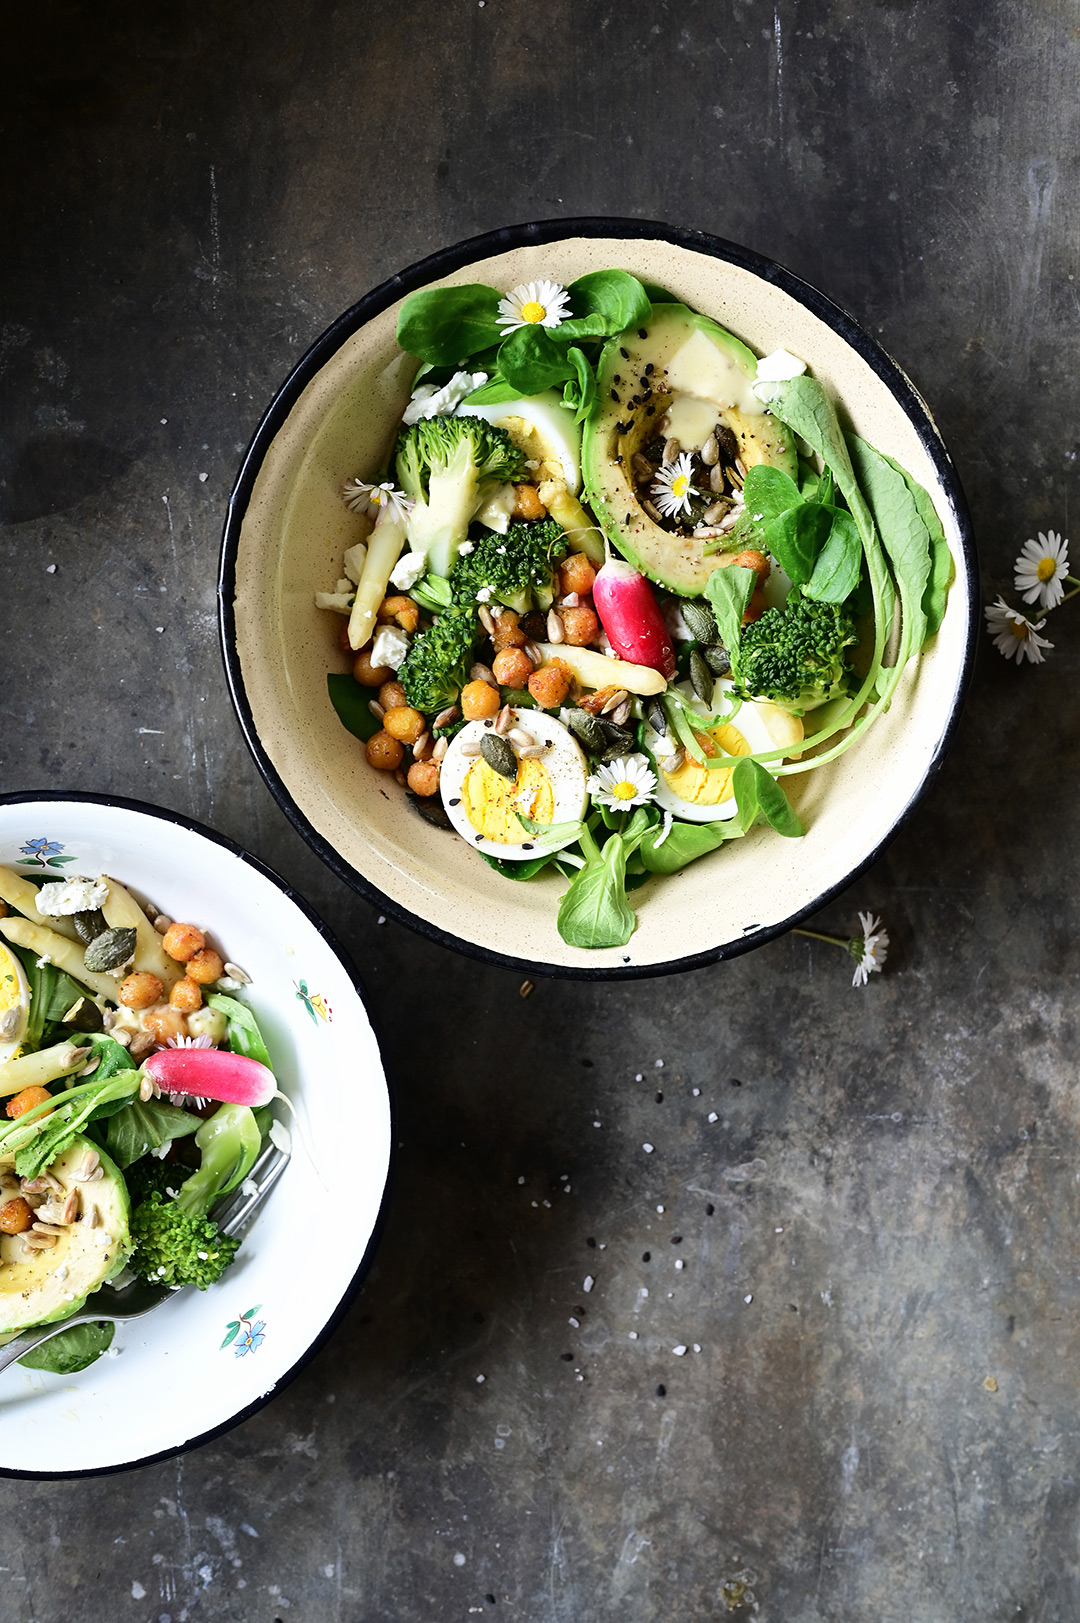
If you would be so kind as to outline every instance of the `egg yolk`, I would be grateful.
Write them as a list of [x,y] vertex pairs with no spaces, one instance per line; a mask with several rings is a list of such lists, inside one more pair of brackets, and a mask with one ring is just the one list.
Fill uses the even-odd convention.
[[520,760],[516,779],[512,781],[496,771],[483,760],[478,758],[469,769],[462,788],[462,801],[471,826],[485,839],[508,845],[522,844],[532,838],[516,818],[518,812],[536,822],[550,825],[554,814],[554,791],[548,772],[538,759]]
[[[662,771],[662,776],[673,793],[681,799],[696,805],[717,805],[731,798],[732,770],[709,770],[687,754],[683,763],[675,772]],[[694,736],[707,757],[714,757],[721,751],[731,756],[745,756],[752,753],[750,745],[744,736],[734,725],[728,724],[709,733],[695,731]]]

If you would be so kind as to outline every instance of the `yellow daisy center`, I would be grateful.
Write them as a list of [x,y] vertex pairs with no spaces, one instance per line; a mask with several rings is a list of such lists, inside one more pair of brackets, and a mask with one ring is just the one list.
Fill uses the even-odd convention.
[[636,794],[636,785],[628,780],[623,780],[613,785],[611,792],[616,799],[627,801],[632,800]]
[[1045,583],[1052,579],[1056,573],[1056,564],[1053,558],[1046,556],[1041,559],[1036,570],[1036,574],[1039,581]]
[[685,497],[688,491],[690,484],[690,475],[683,473],[676,476],[672,479],[670,487],[672,495],[680,499]]
[[546,307],[538,301],[527,301],[521,306],[520,313],[522,320],[529,324],[537,324],[543,322],[547,313]]
[[1011,627],[1013,634],[1017,640],[1022,641],[1027,637],[1029,629],[1028,623],[1024,620],[1016,620],[1011,622]]

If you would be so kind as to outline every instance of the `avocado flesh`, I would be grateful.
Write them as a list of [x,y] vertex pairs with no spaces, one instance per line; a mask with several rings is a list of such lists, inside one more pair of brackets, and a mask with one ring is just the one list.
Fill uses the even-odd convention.
[[744,468],[767,462],[797,479],[798,469],[794,438],[784,426],[763,412],[751,388],[758,362],[748,347],[709,318],[674,303],[655,307],[644,339],[636,331],[620,334],[606,345],[597,368],[597,398],[583,435],[583,472],[591,507],[613,546],[637,568],[663,586],[683,596],[701,595],[710,574],[728,560],[719,554],[703,556],[703,539],[669,533],[644,514],[628,472],[634,454],[655,435],[655,422],[672,406],[677,419],[671,431],[677,435],[680,422],[688,437],[682,449],[698,450],[717,421],[725,423],[737,437]]
[[[52,1249],[27,1253],[18,1236],[0,1236],[0,1336],[57,1321],[81,1310],[87,1296],[123,1267],[132,1248],[129,1231],[130,1203],[124,1180],[112,1160],[87,1139],[79,1136],[46,1170],[60,1183],[62,1192],[50,1198],[61,1206],[72,1186],[80,1191],[82,1218],[65,1228]],[[92,1151],[99,1155],[103,1176],[88,1183],[73,1183],[71,1175]],[[91,1205],[97,1210],[97,1226],[88,1228],[85,1219]],[[6,1158],[0,1165],[11,1168],[13,1158]]]

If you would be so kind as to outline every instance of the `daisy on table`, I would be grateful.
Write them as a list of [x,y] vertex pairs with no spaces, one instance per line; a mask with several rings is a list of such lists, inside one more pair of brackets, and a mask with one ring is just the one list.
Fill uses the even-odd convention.
[[1046,615],[1080,592],[1080,581],[1068,572],[1068,540],[1058,533],[1050,530],[1026,542],[1014,564],[1014,586],[1026,604],[1034,605],[1043,617],[1037,620],[1010,605],[1000,596],[984,610],[988,632],[1000,654],[1017,662],[1044,663],[1045,651],[1054,647],[1051,641],[1039,635],[1046,623]]

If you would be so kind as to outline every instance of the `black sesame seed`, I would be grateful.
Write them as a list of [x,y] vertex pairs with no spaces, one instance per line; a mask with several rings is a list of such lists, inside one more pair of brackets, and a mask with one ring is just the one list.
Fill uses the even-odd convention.
[[461,800],[460,797],[456,797],[449,800],[449,805],[455,807],[461,804]]
[[534,844],[526,842],[521,845],[521,849],[524,851],[530,851],[534,849]]
[[628,350],[624,348],[620,347],[620,353],[623,357],[623,358],[628,360],[630,358]]
[[662,1397],[666,1396],[666,1386],[661,1383],[656,1388],[656,1394],[658,1397]]
[[654,363],[648,362],[644,369],[646,375],[650,375],[655,371]]
[[586,1242],[587,1247],[592,1248],[596,1248],[597,1243],[594,1237],[587,1237]]
[[613,387],[610,392],[611,394],[611,398],[618,404],[620,400],[620,397],[617,392]]
[[614,374],[613,378],[613,382],[617,384],[621,384],[621,376],[618,374]]
[[682,1235],[673,1235],[670,1240],[671,1245],[678,1245],[682,1243]]
[[572,1362],[574,1356],[572,1352],[566,1352],[560,1355],[561,1361]]
[[475,836],[475,840],[478,844],[482,842],[483,837],[482,833]]
[[655,410],[654,406],[651,405],[646,408],[646,416],[650,416],[654,414]]
[[638,334],[639,338],[646,339],[648,335],[646,328],[638,328]]
[[629,425],[621,422],[616,424],[616,432],[620,434],[626,434]]
[[647,1264],[651,1259],[651,1254],[648,1250],[642,1254],[642,1261]]
[[714,1215],[715,1209],[714,1205],[712,1203],[708,1203],[705,1209],[706,1215],[710,1216]]
[[664,1096],[663,1091],[657,1091],[655,1097],[656,1102],[659,1103],[663,1102]]

